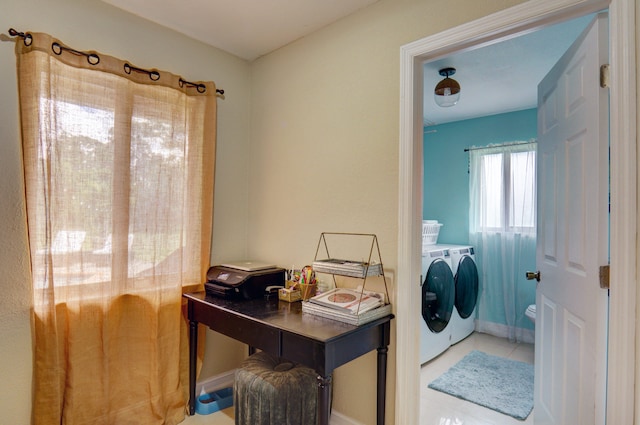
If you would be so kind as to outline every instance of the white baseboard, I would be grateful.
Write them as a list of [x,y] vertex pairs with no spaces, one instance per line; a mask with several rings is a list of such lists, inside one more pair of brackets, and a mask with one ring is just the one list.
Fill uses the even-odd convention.
[[[225,388],[232,387],[235,379],[235,369],[234,369],[224,373],[210,377],[202,381],[196,383],[196,395],[199,395],[213,392]],[[334,410],[332,410],[330,420],[330,425],[366,425]]]
[[353,419],[334,410],[332,410],[331,416],[329,421],[330,425],[365,425]]
[[210,393],[224,388],[233,387],[235,376],[235,369],[210,377],[200,382],[196,382],[196,395],[198,396],[202,394]]
[[[501,324],[476,320],[475,330],[479,332],[484,333],[503,338],[509,338],[509,330],[508,326]],[[517,342],[521,342],[533,344],[535,341],[535,331],[533,330],[522,328],[515,328],[515,337]]]

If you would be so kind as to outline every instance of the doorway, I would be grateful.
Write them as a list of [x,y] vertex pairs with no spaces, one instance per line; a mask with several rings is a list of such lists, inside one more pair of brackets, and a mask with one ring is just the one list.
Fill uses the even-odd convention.
[[[438,220],[441,224],[437,244],[472,245],[484,240],[484,248],[474,246],[483,286],[478,302],[476,329],[495,336],[533,344],[533,324],[525,316],[526,307],[535,303],[535,284],[525,280],[525,271],[535,269],[535,214],[525,223],[509,223],[510,214],[520,216],[536,206],[525,203],[523,199],[535,199],[535,187],[532,180],[526,180],[527,166],[511,168],[502,158],[511,158],[515,152],[535,150],[533,143],[537,138],[537,85],[593,20],[594,15],[590,14],[499,42],[453,54],[424,64],[424,115],[423,220]],[[516,206],[505,203],[487,211],[491,216],[488,234],[470,238],[470,223],[481,219],[468,209],[480,198],[470,196],[470,183],[476,180],[472,171],[472,159],[486,153],[501,159],[490,162],[496,180],[492,186],[501,189],[495,200],[520,199],[522,211],[504,210]],[[454,107],[439,107],[434,100],[433,89],[442,78],[439,74],[440,69],[456,69],[455,77],[462,87],[460,100]],[[513,171],[523,186],[514,188],[500,179]]]
[[[536,303],[536,282],[526,280],[525,273],[530,270],[542,270],[541,295],[555,288],[563,288],[576,279],[574,272],[579,267],[578,289],[567,299],[557,295],[552,305],[547,298],[540,313],[553,311],[559,325],[550,327],[551,316],[539,320],[536,338],[536,356],[544,360],[535,366],[539,378],[549,369],[542,366],[561,359],[566,351],[574,363],[584,365],[583,370],[597,370],[596,376],[605,377],[605,338],[599,344],[588,343],[588,355],[579,350],[584,344],[567,340],[557,344],[553,351],[543,350],[556,335],[561,341],[565,325],[571,327],[580,317],[581,335],[597,340],[596,334],[605,337],[606,309],[595,308],[599,300],[606,302],[606,292],[598,287],[598,264],[606,264],[606,242],[594,231],[572,234],[575,241],[591,238],[585,255],[598,256],[587,261],[572,254],[572,266],[560,285],[554,284],[548,261],[536,261],[535,217],[525,214],[535,208],[535,185],[531,176],[534,161],[548,167],[550,157],[574,158],[563,155],[565,143],[555,143],[561,133],[574,151],[583,139],[588,147],[584,153],[593,152],[589,166],[589,178],[603,177],[598,190],[574,190],[573,205],[586,205],[587,199],[594,204],[584,211],[601,211],[599,224],[579,225],[581,218],[597,216],[575,212],[572,229],[606,229],[608,159],[606,149],[608,142],[608,90],[598,87],[599,64],[608,63],[606,14],[591,14],[472,51],[462,52],[440,60],[438,66],[464,68],[460,78],[464,91],[479,94],[478,117],[429,127],[436,132],[425,135],[424,151],[425,171],[425,217],[439,219],[455,229],[466,229],[463,242],[475,247],[482,288],[476,330],[511,341],[533,343],[533,324],[524,315],[528,306]],[[566,240],[553,229],[562,228],[564,214],[545,220],[565,184],[555,185],[565,173],[550,171],[539,175],[540,194],[548,197],[539,200],[538,252],[545,248],[545,258],[563,258],[565,250],[549,248]],[[562,388],[600,388],[594,392],[569,392],[583,395],[582,405],[596,405],[600,413],[594,423],[604,423],[604,378],[596,385],[588,385],[590,374],[575,375],[576,383],[557,383],[554,388],[538,385],[534,398],[545,404],[537,409],[536,417],[559,404],[548,402],[562,397]],[[480,195],[470,194],[470,199],[439,196],[433,190],[434,172],[440,164],[439,174],[447,175],[447,190],[449,194],[468,192],[470,187],[489,196],[481,214]],[[440,111],[430,101],[429,84],[425,84],[425,117],[439,113],[451,118],[465,110],[455,111],[458,106],[471,108],[475,100],[465,96],[456,107]],[[506,100],[520,103],[525,110],[482,116],[495,102],[501,106],[500,93],[514,94],[520,89],[519,100],[507,95]],[[559,403],[566,408],[564,419],[568,422],[590,423],[576,418],[581,408],[569,409],[569,398]],[[565,108],[556,106],[569,96],[565,87],[580,97],[565,101],[572,107],[570,115],[554,113]],[[422,399],[428,404],[435,395],[422,384]],[[545,80],[543,102],[538,109],[538,85]],[[539,159],[532,144],[525,141],[539,139],[545,142],[538,147]],[[561,68],[579,48],[573,67]],[[480,187],[481,174],[492,182],[481,187],[489,190],[487,194]],[[573,172],[570,181],[580,181],[581,172]],[[458,210],[468,211],[469,217],[455,217]],[[586,364],[594,353],[602,361]],[[519,82],[507,75],[500,73],[518,73]],[[550,419],[561,414],[555,410],[546,423],[555,423]],[[531,163],[512,164],[528,157]],[[446,234],[445,243],[457,243]],[[558,49],[543,49],[552,42]],[[475,75],[485,76],[473,84]],[[458,407],[459,414],[464,419],[465,411]],[[568,305],[580,296],[580,303]],[[579,170],[572,160],[571,170]],[[497,346],[485,347],[491,353]],[[564,312],[567,323],[559,317]],[[564,125],[569,119],[573,127]],[[586,323],[605,325],[593,327]],[[566,308],[554,308],[558,303]],[[515,201],[503,203],[504,198]],[[549,95],[549,87],[556,89]]]
[[[636,144],[635,49],[633,43],[627,44],[624,40],[635,40],[635,5],[633,0],[593,1],[586,0],[579,2],[544,0],[536,2],[527,2],[493,15],[404,46],[401,52],[400,184],[398,260],[398,281],[401,286],[398,291],[397,342],[399,347],[397,359],[396,424],[418,423],[419,390],[415,370],[418,366],[418,347],[411,343],[417,334],[417,323],[413,318],[419,315],[419,300],[411,296],[411,290],[420,279],[420,233],[422,206],[422,104],[415,94],[423,92],[422,63],[449,55],[455,52],[494,42],[520,33],[609,7],[611,19],[612,84],[611,89],[611,185],[612,189],[611,242],[611,281],[617,284],[611,292],[610,338],[609,345],[609,393],[607,414],[609,423],[633,423],[635,368],[635,329],[633,322],[624,318],[635,316],[635,295],[636,163]],[[633,84],[634,91],[622,85]]]

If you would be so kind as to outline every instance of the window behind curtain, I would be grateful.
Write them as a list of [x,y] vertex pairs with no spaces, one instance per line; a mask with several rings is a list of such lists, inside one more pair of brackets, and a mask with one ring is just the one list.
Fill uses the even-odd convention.
[[509,146],[502,148],[489,148],[478,153],[479,181],[475,188],[479,203],[477,229],[483,231],[530,232],[535,232],[536,218],[536,184],[535,180],[536,160],[535,146],[531,144]]
[[182,83],[178,76],[159,70],[155,81],[145,72],[127,72],[125,62],[101,53],[98,64],[88,64],[86,56],[52,48],[56,40],[45,34],[32,33],[32,44],[17,40],[17,52],[26,202],[33,287],[34,381],[33,424],[119,424],[123,423],[176,424],[183,421],[187,397],[188,365],[187,327],[183,314],[182,291],[201,289],[209,263],[213,199],[213,175],[215,159],[216,92],[214,83],[202,83],[203,90]]
[[127,287],[121,286],[121,292],[174,283],[177,279],[185,285],[197,285],[201,279],[199,260],[192,262],[197,257],[183,253],[201,251],[202,190],[203,146],[198,140],[205,126],[203,116],[189,115],[196,101],[171,88],[125,84],[113,75],[84,76],[82,84],[73,80],[73,73],[66,72],[43,81],[39,99],[40,131],[42,136],[34,147],[34,170],[28,170],[37,188],[31,197],[37,207],[31,211],[33,257],[36,287],[63,286],[75,292],[118,279],[128,279]]

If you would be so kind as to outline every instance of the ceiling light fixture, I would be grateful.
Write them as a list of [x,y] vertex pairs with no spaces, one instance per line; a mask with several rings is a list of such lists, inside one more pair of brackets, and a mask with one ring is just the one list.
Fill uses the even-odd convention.
[[457,81],[449,77],[455,74],[456,70],[455,68],[450,67],[448,68],[439,69],[439,75],[446,77],[436,85],[434,92],[434,98],[437,105],[441,107],[450,107],[455,105],[458,101],[460,97],[460,86]]

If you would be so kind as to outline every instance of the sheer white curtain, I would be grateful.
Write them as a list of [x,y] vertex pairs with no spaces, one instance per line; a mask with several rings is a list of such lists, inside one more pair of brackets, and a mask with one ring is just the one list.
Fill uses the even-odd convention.
[[528,305],[535,303],[535,285],[524,278],[526,269],[535,269],[536,240],[536,142],[520,142],[511,144],[470,149],[470,244],[476,247],[476,256],[481,288],[478,304],[477,330],[517,341],[532,342],[533,333],[524,313]]

